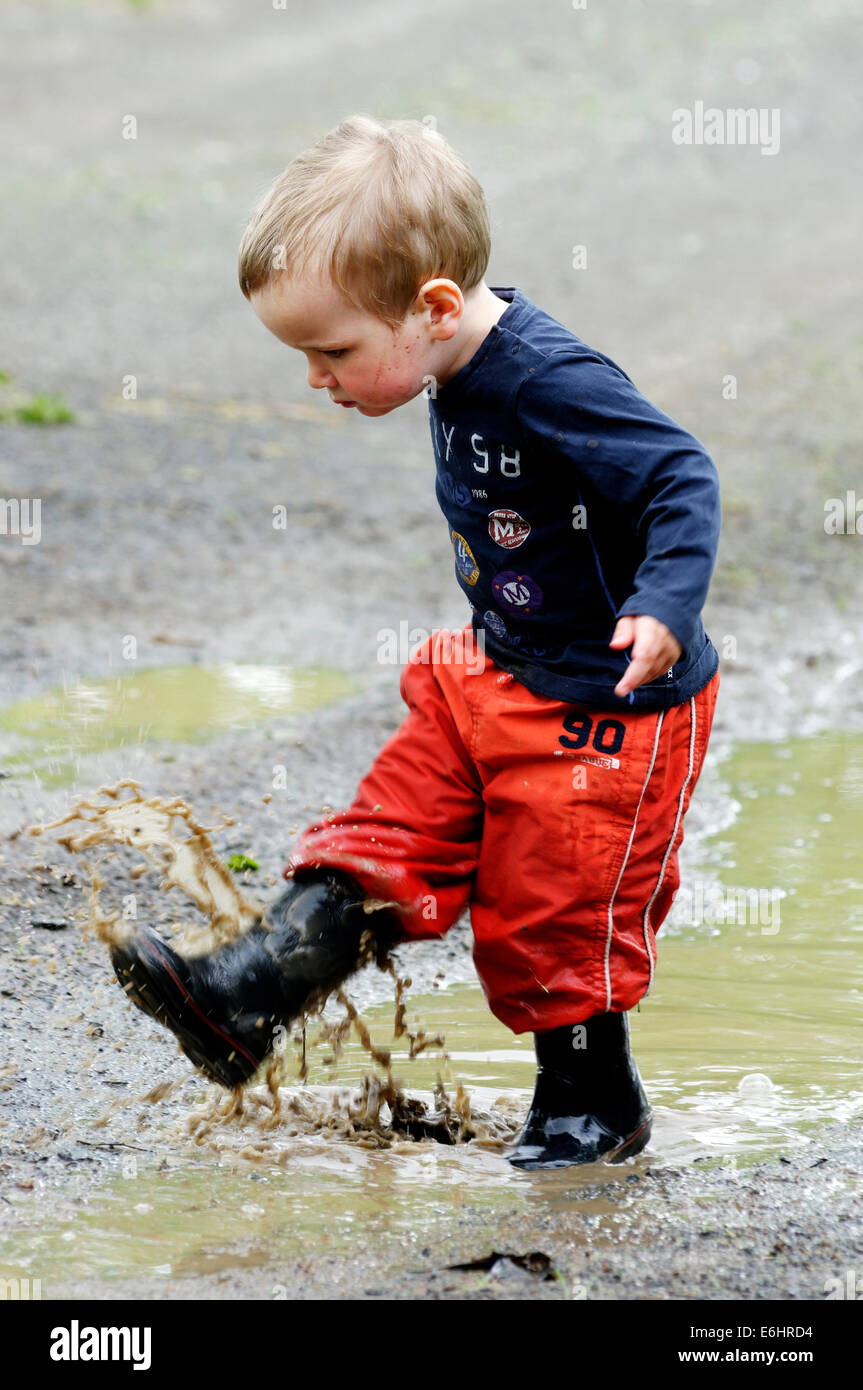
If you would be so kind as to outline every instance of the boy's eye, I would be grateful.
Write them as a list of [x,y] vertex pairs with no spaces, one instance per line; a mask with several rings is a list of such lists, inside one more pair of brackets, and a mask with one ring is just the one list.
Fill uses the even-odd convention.
[[323,354],[334,358],[338,358],[344,355],[347,349],[338,349],[336,350],[325,350]]

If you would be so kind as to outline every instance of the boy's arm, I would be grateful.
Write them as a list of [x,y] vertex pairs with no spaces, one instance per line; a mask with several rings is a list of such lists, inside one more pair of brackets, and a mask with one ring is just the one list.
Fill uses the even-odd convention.
[[[570,461],[578,478],[585,486],[588,529],[591,494],[612,508],[623,508],[644,545],[644,556],[634,576],[631,590],[614,614],[618,621],[611,645],[621,647],[635,640],[632,664],[639,663],[638,671],[628,671],[618,690],[619,695],[663,672],[691,643],[706,596],[716,555],[720,521],[719,487],[716,467],[699,441],[644,398],[622,371],[600,357],[564,352],[552,353],[522,385],[517,402],[518,420],[528,446]],[[632,620],[632,626],[619,622],[624,616]]]

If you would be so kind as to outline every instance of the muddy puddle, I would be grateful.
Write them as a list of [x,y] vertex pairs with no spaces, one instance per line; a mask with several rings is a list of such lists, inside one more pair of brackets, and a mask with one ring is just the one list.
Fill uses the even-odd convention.
[[[164,1106],[128,1101],[98,1129],[99,1142],[112,1145],[113,1176],[76,1187],[74,1177],[51,1193],[51,1220],[40,1219],[37,1192],[13,1193],[0,1268],[12,1275],[39,1269],[46,1284],[67,1290],[78,1282],[145,1274],[168,1282],[186,1275],[262,1269],[259,1297],[292,1298],[291,1289],[273,1282],[272,1268],[305,1254],[359,1252],[370,1241],[403,1262],[422,1261],[425,1244],[459,1228],[460,1212],[470,1209],[482,1245],[482,1219],[522,1213],[536,1223],[573,1204],[594,1216],[590,1240],[608,1238],[630,1198],[627,1178],[656,1164],[683,1167],[698,1161],[737,1172],[764,1155],[803,1152],[825,1122],[863,1117],[863,868],[863,737],[829,734],[803,740],[736,746],[703,789],[708,811],[690,835],[682,889],[661,940],[654,990],[631,1017],[634,1050],[656,1115],[649,1151],[626,1166],[531,1174],[511,1170],[504,1155],[529,1101],[534,1074],[531,1038],[515,1038],[491,1017],[476,984],[457,983],[423,994],[408,992],[409,1026],[446,1034],[447,1062],[433,1048],[411,1061],[405,1038],[393,1040],[393,1000],[362,1010],[375,1045],[391,1050],[393,1074],[431,1107],[441,1078],[452,1096],[463,1085],[475,1115],[492,1119],[475,1142],[449,1145],[394,1136],[385,1144],[349,1142],[331,1129],[314,1133],[291,1106],[289,1087],[278,1118],[263,1086],[242,1115],[212,1125],[214,1102],[226,1107],[225,1095],[190,1075]],[[319,1112],[358,1088],[369,1071],[369,1048],[354,1034],[346,1037],[335,1075],[324,1048],[308,1048],[305,1093]],[[136,1106],[144,1117],[138,1140],[128,1125]],[[79,1139],[97,1131],[79,1123]]]
[[863,1113],[863,834],[863,738],[828,734],[785,743],[741,744],[720,770],[736,810],[733,823],[699,847],[700,864],[689,876],[675,904],[675,921],[661,937],[656,986],[635,1021],[640,1059],[659,1113],[653,1149],[687,1159],[707,1152],[727,1155],[779,1150],[790,1141],[801,1142],[819,1121],[859,1119]]
[[294,668],[278,665],[225,664],[208,668],[196,665],[154,667],[99,680],[76,680],[41,695],[0,709],[0,754],[8,775],[36,774],[46,787],[65,786],[78,779],[80,759],[107,749],[156,741],[183,743],[203,741],[229,731],[261,725],[275,718],[319,708],[353,693],[357,686],[344,672],[329,668]]

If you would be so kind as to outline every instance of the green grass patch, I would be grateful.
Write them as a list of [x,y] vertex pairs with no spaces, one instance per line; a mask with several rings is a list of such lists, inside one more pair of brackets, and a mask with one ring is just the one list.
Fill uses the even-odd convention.
[[[42,392],[28,397],[22,393],[12,391],[0,407],[0,420],[8,422],[35,425],[53,425],[73,422],[76,417],[63,394]],[[0,385],[9,385],[12,381],[11,373],[0,371]]]
[[13,408],[14,417],[21,423],[43,425],[49,425],[74,422],[76,416],[62,395],[47,393],[38,393],[29,400]]
[[258,863],[248,856],[235,853],[230,856],[227,862],[227,866],[230,871],[234,873],[247,872],[256,872],[260,867]]

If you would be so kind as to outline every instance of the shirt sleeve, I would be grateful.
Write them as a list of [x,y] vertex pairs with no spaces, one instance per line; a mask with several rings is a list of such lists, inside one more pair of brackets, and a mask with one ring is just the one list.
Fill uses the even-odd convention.
[[[618,608],[617,615],[650,615],[667,626],[686,652],[694,637],[714,566],[721,521],[718,474],[712,459],[697,439],[650,403],[618,367],[599,356],[564,353],[551,353],[523,382],[517,398],[518,424],[528,451],[542,450],[575,469],[583,490],[589,528],[592,507],[623,510],[645,553],[633,577],[632,590]],[[608,535],[610,514],[600,529]]]

